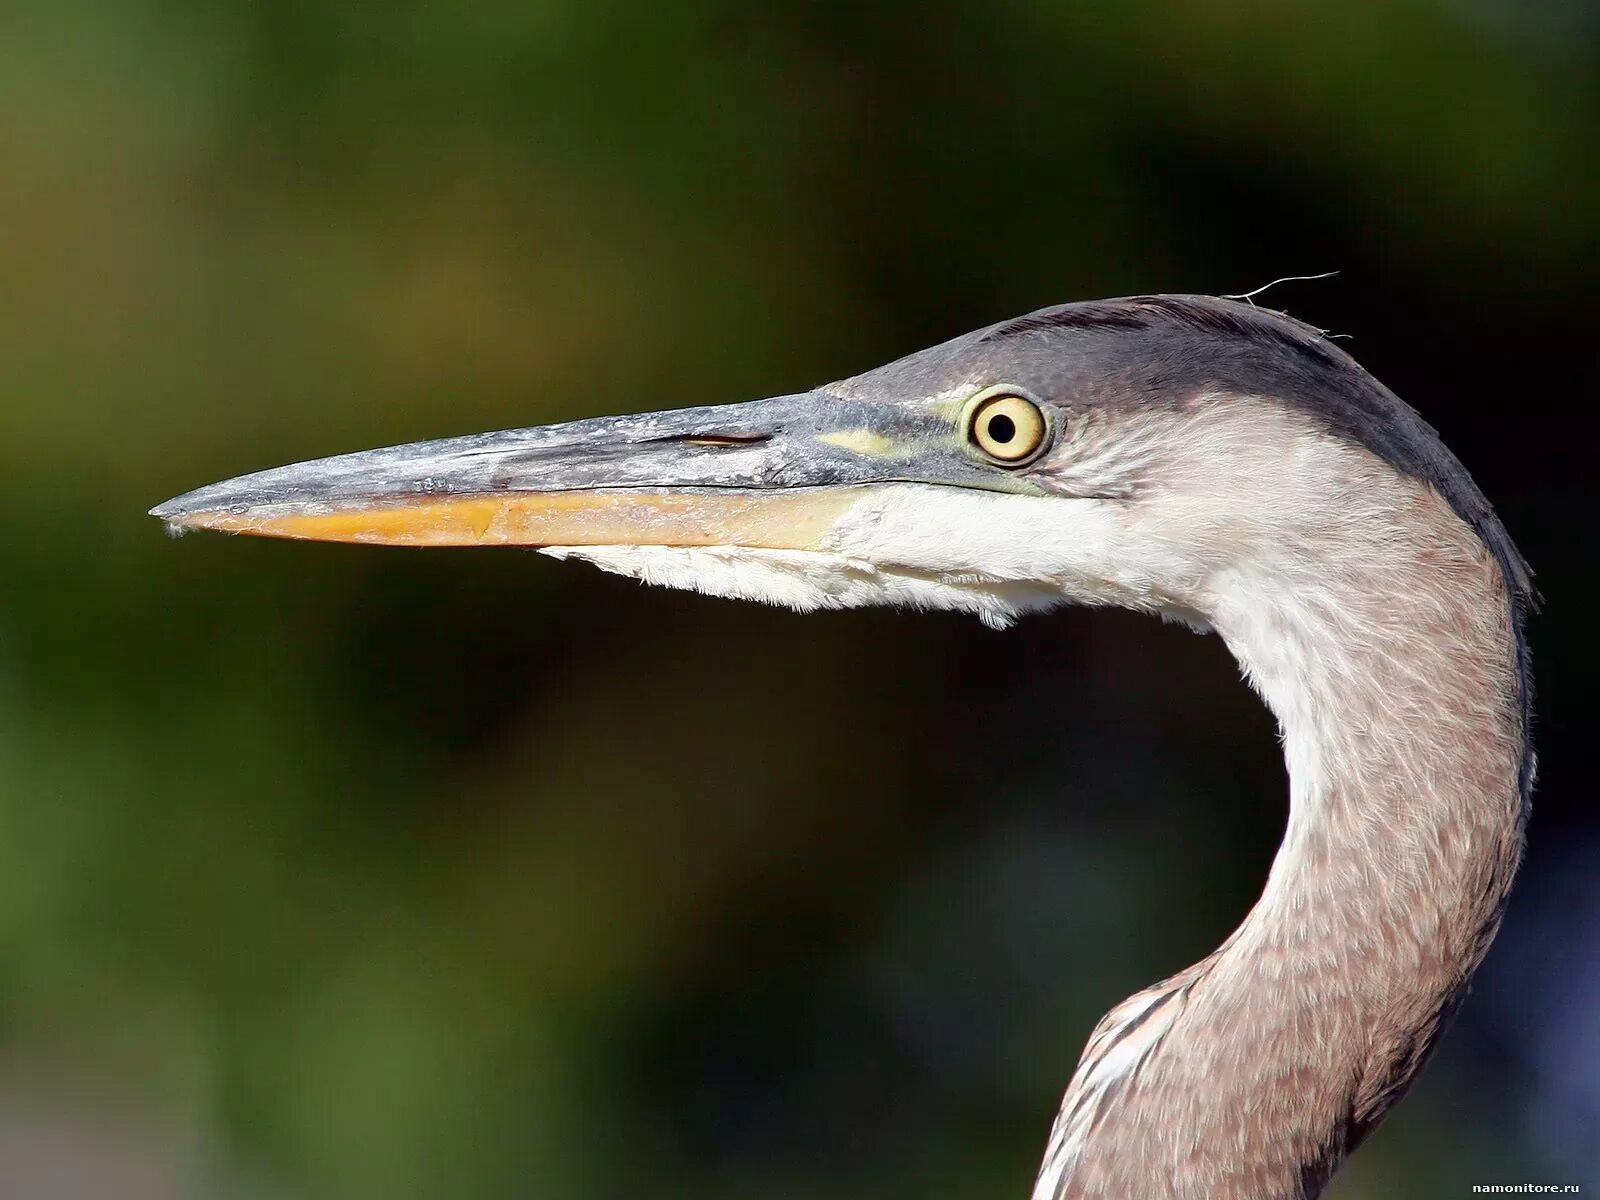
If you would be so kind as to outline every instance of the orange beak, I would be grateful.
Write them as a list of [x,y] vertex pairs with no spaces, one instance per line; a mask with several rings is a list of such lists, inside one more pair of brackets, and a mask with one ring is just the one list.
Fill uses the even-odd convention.
[[331,457],[243,476],[182,495],[150,511],[175,530],[202,529],[276,537],[405,546],[731,545],[780,549],[813,549],[840,514],[860,497],[862,487],[884,478],[904,478],[907,464],[841,447],[826,434],[863,425],[865,406],[816,392],[742,404],[580,422],[427,442]]

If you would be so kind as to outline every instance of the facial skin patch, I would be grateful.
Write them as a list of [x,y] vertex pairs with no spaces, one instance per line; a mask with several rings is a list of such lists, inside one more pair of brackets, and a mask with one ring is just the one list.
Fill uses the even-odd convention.
[[902,452],[902,444],[865,427],[820,435],[816,440],[864,456],[878,458],[892,457]]

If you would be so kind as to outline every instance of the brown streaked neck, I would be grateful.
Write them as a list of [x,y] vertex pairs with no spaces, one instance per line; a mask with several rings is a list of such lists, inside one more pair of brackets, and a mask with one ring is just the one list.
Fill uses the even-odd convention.
[[1316,1197],[1334,1170],[1409,1086],[1494,935],[1523,843],[1527,734],[1517,617],[1497,566],[1476,535],[1428,488],[1395,479],[1378,526],[1364,529],[1360,544],[1323,545],[1295,560],[1319,564],[1315,576],[1270,561],[1219,581],[1209,615],[1280,722],[1292,790],[1287,832],[1260,901],[1226,943],[1206,960],[1117,1006],[1095,1031],[1067,1093],[1035,1195],[1040,1200],[1138,1196],[1143,1200],[1277,1200]]

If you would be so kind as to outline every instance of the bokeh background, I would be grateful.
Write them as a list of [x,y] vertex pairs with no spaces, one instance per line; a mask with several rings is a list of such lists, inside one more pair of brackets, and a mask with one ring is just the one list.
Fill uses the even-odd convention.
[[1534,621],[1543,771],[1528,860],[1502,936],[1431,1071],[1335,1186],[1344,1200],[1467,1195],[1475,1182],[1600,1183],[1600,815],[1592,789],[1596,277],[1600,261],[1600,9],[1587,0],[1403,0],[745,4],[548,0],[18,0],[0,18],[0,1195],[58,1200],[721,1197],[1022,1197],[1086,1031],[1111,1002],[1209,951],[1256,896],[1281,829],[1285,789],[1271,724],[1217,641],[1119,613],[1061,612],[999,635],[957,615],[795,614],[658,591],[517,551],[420,553],[163,535],[144,509],[190,486],[280,462],[419,437],[796,391],[1048,302],[1145,291],[1244,292],[1280,276],[1338,271],[1261,297],[1327,329],[1439,427],[1501,509],[1538,571],[1547,611]]

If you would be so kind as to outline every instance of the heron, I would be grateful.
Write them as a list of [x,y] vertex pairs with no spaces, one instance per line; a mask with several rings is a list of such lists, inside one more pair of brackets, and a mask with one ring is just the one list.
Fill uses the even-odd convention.
[[968,611],[995,628],[1064,603],[1123,606],[1219,634],[1277,721],[1290,786],[1285,830],[1258,901],[1216,951],[1115,1006],[1091,1032],[1049,1133],[1033,1200],[1310,1200],[1417,1078],[1496,933],[1521,854],[1534,770],[1525,618],[1535,603],[1530,571],[1489,502],[1431,426],[1316,327],[1252,303],[1204,296],[1149,295],[1058,305],[980,329],[837,383],[775,398],[472,435],[353,453],[262,471],[191,491],[151,510],[172,528],[400,546],[521,545],[657,584],[811,610],[877,605]]

